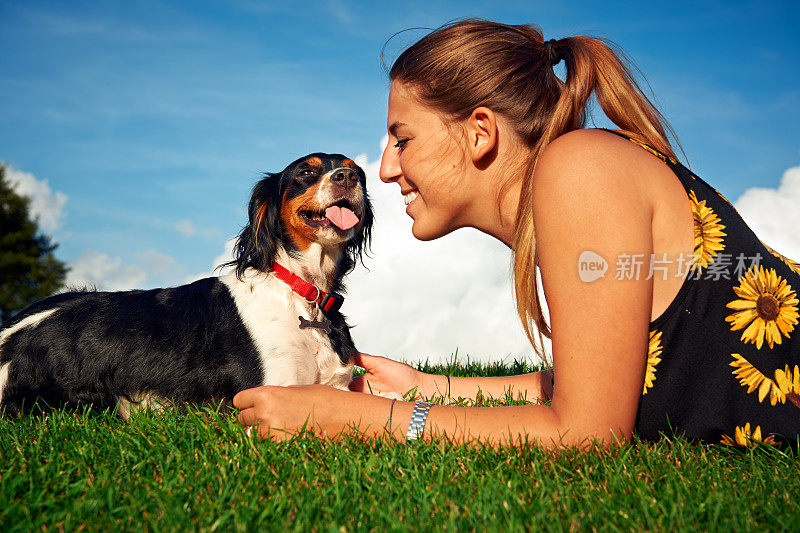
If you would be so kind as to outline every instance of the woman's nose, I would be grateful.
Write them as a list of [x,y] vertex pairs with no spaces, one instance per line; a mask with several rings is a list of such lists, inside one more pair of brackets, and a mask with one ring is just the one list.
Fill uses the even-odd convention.
[[401,173],[397,151],[389,142],[385,148],[382,155],[379,172],[379,176],[382,181],[386,183],[390,183],[396,180]]

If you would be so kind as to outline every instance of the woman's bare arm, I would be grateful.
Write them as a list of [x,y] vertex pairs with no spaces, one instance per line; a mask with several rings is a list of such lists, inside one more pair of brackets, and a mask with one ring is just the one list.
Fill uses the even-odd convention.
[[479,393],[486,397],[503,398],[509,391],[515,399],[521,397],[530,402],[552,398],[552,369],[513,376],[481,377],[448,377],[444,375],[423,373],[406,364],[383,357],[361,354],[356,359],[356,364],[367,369],[368,373],[354,379],[350,387],[354,392],[377,393],[393,392],[404,394],[410,391],[416,391],[415,398],[438,398],[453,399],[464,398],[475,399]]
[[485,397],[498,398],[504,398],[509,392],[514,399],[521,398],[533,403],[552,399],[552,368],[541,371],[509,376],[471,377],[460,377],[450,376],[448,389],[448,377],[444,375],[425,374],[423,380],[424,385],[419,389],[422,395],[429,398],[441,396],[447,399],[469,398],[474,399],[480,394]]

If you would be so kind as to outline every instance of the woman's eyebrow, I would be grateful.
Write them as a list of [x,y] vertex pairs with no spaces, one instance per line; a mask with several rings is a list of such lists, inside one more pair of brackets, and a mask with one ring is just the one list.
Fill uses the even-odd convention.
[[406,126],[406,124],[401,122],[394,122],[393,124],[389,126],[388,130],[390,134],[394,136],[396,133],[396,131],[399,127]]

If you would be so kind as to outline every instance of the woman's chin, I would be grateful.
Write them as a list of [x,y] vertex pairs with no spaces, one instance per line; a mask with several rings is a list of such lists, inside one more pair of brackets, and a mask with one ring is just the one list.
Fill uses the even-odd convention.
[[434,239],[437,237],[429,236],[428,234],[415,230],[413,226],[412,227],[412,233],[414,237],[418,240],[423,241],[429,241]]
[[451,232],[453,230],[441,227],[432,227],[421,221],[414,220],[412,227],[412,234],[417,240],[424,241],[429,241],[437,239]]

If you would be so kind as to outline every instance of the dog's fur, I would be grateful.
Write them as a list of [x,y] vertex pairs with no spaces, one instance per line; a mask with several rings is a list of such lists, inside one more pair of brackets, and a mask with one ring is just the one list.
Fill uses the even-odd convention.
[[[231,273],[172,288],[118,292],[68,292],[45,299],[22,311],[0,330],[0,412],[15,415],[42,399],[51,408],[85,401],[101,407],[114,407],[126,418],[133,409],[160,404],[229,401],[238,391],[263,384],[278,385],[323,383],[345,390],[352,376],[352,357],[356,351],[344,317],[339,311],[323,312],[269,272],[274,260],[325,292],[343,292],[342,280],[368,246],[373,220],[364,171],[344,155],[316,153],[296,160],[281,172],[268,174],[255,185],[249,205],[249,223],[238,236]],[[358,224],[345,232],[319,216],[333,204],[350,208],[359,218]],[[306,320],[331,320],[330,335],[314,328],[299,329],[299,316]]]

